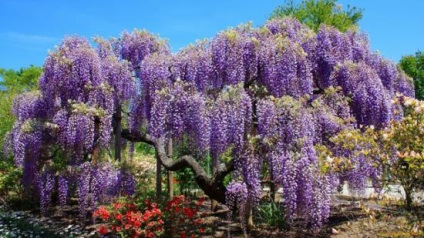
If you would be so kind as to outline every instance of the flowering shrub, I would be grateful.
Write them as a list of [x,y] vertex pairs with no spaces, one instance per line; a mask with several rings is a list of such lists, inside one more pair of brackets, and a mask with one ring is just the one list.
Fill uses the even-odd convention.
[[204,233],[205,229],[202,218],[203,214],[198,211],[204,200],[203,196],[197,201],[193,201],[189,199],[182,195],[179,196],[175,196],[172,200],[167,202],[165,206],[164,212],[166,221],[169,231],[171,235],[178,235],[182,238],[188,237],[193,238],[200,234]]
[[101,206],[93,213],[93,217],[98,218],[108,225],[99,226],[98,232],[102,235],[111,234],[118,234],[127,237],[158,237],[164,234],[166,227],[166,237],[170,236],[173,237],[177,235],[182,238],[188,237],[194,238],[206,231],[203,223],[202,214],[198,211],[204,201],[203,197],[196,201],[193,201],[181,195],[175,197],[171,200],[163,204],[164,212],[159,208],[161,204],[154,203],[148,198],[139,206],[135,203],[131,201],[118,201],[109,206]]
[[114,203],[109,207],[101,206],[93,213],[93,217],[99,218],[108,224],[107,226],[101,225],[98,231],[102,236],[108,233],[124,235],[126,237],[159,237],[164,231],[164,226],[163,215],[160,209],[158,208],[156,203],[150,202],[151,201],[146,199],[144,213],[136,209],[136,205],[132,202],[118,202]]
[[424,129],[424,102],[415,99],[399,95],[393,100],[396,115],[404,115],[396,120],[390,121],[386,127],[379,129],[372,126],[343,131],[331,139],[333,143],[333,152],[338,152],[338,154],[327,155],[324,167],[340,173],[344,173],[344,177],[349,177],[356,182],[356,186],[363,189],[366,181],[369,177],[373,179],[373,183],[378,185],[378,187],[384,186],[383,182],[392,183],[400,183],[404,191],[405,205],[408,211],[412,209],[414,192],[424,189]]

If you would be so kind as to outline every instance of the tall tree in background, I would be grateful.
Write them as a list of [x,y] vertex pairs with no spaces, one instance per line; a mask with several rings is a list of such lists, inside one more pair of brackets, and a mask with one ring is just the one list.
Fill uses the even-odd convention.
[[0,82],[0,88],[9,92],[16,92],[18,93],[37,89],[38,79],[42,72],[42,68],[31,65],[31,66],[27,68],[23,68],[17,71],[10,69],[8,70],[0,68],[0,78],[2,79]]
[[312,29],[317,32],[321,24],[331,25],[343,32],[349,29],[357,27],[358,22],[362,17],[363,10],[348,5],[347,10],[343,10],[341,5],[337,4],[337,0],[304,0],[299,4],[295,5],[294,0],[286,0],[286,4],[278,7],[273,12],[270,18],[280,18],[286,16],[291,16],[295,18]]
[[407,75],[413,78],[414,82],[416,98],[422,100],[424,99],[424,53],[420,51],[419,51],[415,53],[415,56],[413,55],[404,56],[400,61],[399,63],[400,67],[404,70]]

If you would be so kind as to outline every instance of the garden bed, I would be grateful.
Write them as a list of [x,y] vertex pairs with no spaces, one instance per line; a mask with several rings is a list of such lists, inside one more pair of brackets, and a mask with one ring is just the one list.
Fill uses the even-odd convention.
[[[294,224],[288,229],[258,223],[255,227],[249,230],[249,237],[346,237],[359,236],[376,237],[377,235],[381,237],[389,237],[400,234],[400,237],[407,237],[406,233],[408,221],[406,216],[392,212],[402,210],[396,206],[387,207],[389,206],[382,207],[376,200],[364,199],[342,196],[334,196],[333,201],[334,205],[331,210],[331,215],[328,222],[317,232],[299,225]],[[101,237],[97,231],[101,223],[94,223],[94,219],[87,219],[85,224],[78,223],[78,206],[74,206],[68,206],[59,211],[57,207],[51,210],[51,216],[47,218],[40,217],[36,211],[5,211],[0,214],[0,234],[4,237]],[[208,199],[200,206],[200,212],[206,214],[203,218],[203,226],[207,227],[206,232],[198,237],[228,237],[228,234],[235,238],[244,237],[243,230],[239,223],[227,219],[228,208],[224,206],[218,206],[218,210],[212,213],[210,209],[211,205]],[[423,229],[424,227],[415,227],[416,230]],[[378,214],[372,211],[381,210]],[[376,214],[373,218],[371,214]]]

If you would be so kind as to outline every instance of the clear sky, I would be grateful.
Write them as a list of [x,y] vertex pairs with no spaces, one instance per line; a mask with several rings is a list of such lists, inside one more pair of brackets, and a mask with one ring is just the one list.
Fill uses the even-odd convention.
[[[87,37],[100,36],[105,38],[118,37],[124,31],[130,31],[134,29],[145,29],[162,37],[167,38],[174,52],[199,39],[210,38],[220,31],[250,21],[256,26],[262,25],[277,6],[283,4],[285,0],[216,0],[212,1],[204,0],[147,0],[74,0],[70,1],[58,0],[0,0],[0,67],[18,69],[33,64],[41,67],[48,52],[60,43],[64,36],[71,35],[78,35]],[[412,54],[418,50],[424,50],[424,0],[338,0],[345,8],[348,4],[364,9],[364,15],[360,23],[360,29],[369,35],[372,49],[377,50],[385,57],[397,62],[403,55]]]

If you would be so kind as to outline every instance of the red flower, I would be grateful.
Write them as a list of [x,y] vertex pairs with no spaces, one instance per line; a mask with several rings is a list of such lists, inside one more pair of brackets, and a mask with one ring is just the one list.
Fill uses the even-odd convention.
[[107,228],[105,226],[101,226],[99,229],[99,231],[101,235],[105,235],[107,232]]
[[129,203],[128,205],[127,203],[128,208],[132,210],[134,210],[135,209],[135,205],[133,203]]
[[120,232],[122,228],[119,226],[116,227],[116,232]]
[[180,233],[180,238],[187,238],[186,234],[187,233],[184,232]]
[[126,231],[127,230],[131,228],[131,225],[130,224],[126,224],[125,227]]
[[175,213],[179,213],[180,211],[180,207],[176,206],[178,207],[174,207],[174,211]]
[[109,213],[104,206],[102,206],[98,208],[93,214],[94,217],[99,217],[104,220],[109,218]]
[[184,214],[187,218],[192,219],[197,212],[194,208],[193,210],[189,208],[184,208],[183,211]]
[[118,203],[114,203],[113,206],[115,209],[120,209],[122,206],[122,204]]
[[141,221],[137,220],[134,222],[134,227],[138,227],[137,228],[141,226]]
[[200,233],[204,233],[205,231],[206,230],[202,227],[198,229],[200,230],[199,231]]
[[150,227],[152,227],[156,224],[153,222],[149,222],[147,226]]
[[123,214],[119,214],[119,213],[115,215],[115,219],[120,220],[121,220],[123,216],[121,215]]
[[200,197],[196,203],[196,205],[200,206],[201,205],[202,205],[205,200],[205,197],[201,197],[201,199]]
[[146,235],[146,237],[151,238],[151,237],[155,237],[155,234],[153,232],[149,231],[148,231]]

